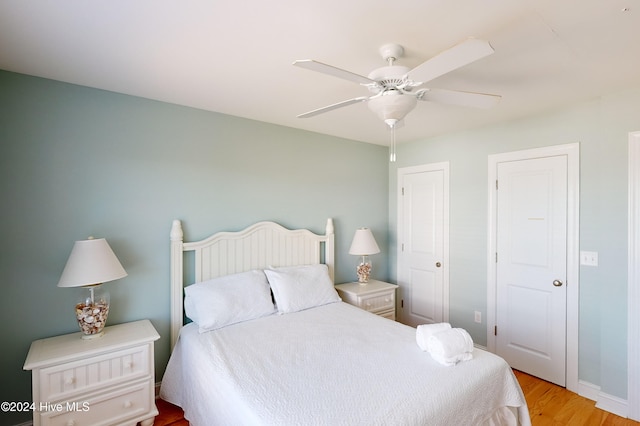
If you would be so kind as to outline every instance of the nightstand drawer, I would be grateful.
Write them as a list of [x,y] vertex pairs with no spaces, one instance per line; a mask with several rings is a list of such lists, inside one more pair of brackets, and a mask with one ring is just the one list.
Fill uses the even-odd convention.
[[62,404],[62,409],[56,408],[41,414],[41,426],[110,426],[122,424],[154,409],[150,404],[152,400],[149,396],[153,390],[151,382],[147,381],[133,386],[122,387],[115,390],[86,400],[76,399]]
[[151,374],[149,345],[143,345],[138,347],[131,348],[85,359],[41,369],[39,373],[40,387],[40,401],[51,402],[66,399],[80,392],[88,392],[95,388],[103,388],[111,384],[131,380]]
[[389,292],[382,295],[362,296],[358,301],[358,306],[368,311],[373,312],[384,310],[392,309],[395,305],[394,294]]
[[356,282],[339,284],[335,286],[342,300],[350,304],[383,317],[395,320],[395,293],[398,286],[397,285],[376,280],[372,280],[364,285]]

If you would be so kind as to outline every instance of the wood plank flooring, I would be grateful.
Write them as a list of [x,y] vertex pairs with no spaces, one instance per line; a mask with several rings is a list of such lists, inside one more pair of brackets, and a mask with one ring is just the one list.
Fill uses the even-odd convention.
[[154,426],[189,426],[189,422],[184,419],[184,414],[181,408],[171,404],[159,398],[156,399],[156,404],[159,414],[155,419]]
[[[602,410],[595,408],[595,403],[563,388],[521,372],[515,371],[516,376],[522,388],[526,398],[533,426],[544,426],[548,425],[561,426],[638,426],[640,423],[620,417]],[[160,414],[156,417],[154,426],[189,426],[189,422],[185,420],[181,409],[158,398],[156,402]]]
[[610,426],[639,426],[638,422],[617,416],[595,407],[595,402],[580,396],[561,387],[518,371],[514,372],[524,392],[533,426],[560,425],[565,426],[589,426],[593,425]]

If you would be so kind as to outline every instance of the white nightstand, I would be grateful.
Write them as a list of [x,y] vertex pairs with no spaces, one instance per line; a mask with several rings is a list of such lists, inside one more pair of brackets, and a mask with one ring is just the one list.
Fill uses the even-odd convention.
[[33,403],[33,426],[55,425],[66,426],[92,426],[135,425],[139,422],[144,426],[151,426],[158,412],[155,405],[154,376],[154,341],[160,337],[148,319],[134,322],[106,327],[104,336],[90,340],[82,340],[80,332],[38,340],[32,343],[23,368],[32,371]]
[[397,285],[375,280],[370,280],[365,286],[357,282],[336,285],[335,287],[343,301],[389,319],[395,320],[396,314],[395,293]]

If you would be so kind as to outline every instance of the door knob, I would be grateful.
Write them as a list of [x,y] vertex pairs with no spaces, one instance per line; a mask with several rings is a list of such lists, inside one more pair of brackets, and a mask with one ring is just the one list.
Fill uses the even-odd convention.
[[553,281],[553,285],[557,287],[559,287],[563,285],[563,282],[559,280],[557,280],[557,279]]
[[441,268],[441,262],[436,262],[435,266],[439,268],[440,266]]

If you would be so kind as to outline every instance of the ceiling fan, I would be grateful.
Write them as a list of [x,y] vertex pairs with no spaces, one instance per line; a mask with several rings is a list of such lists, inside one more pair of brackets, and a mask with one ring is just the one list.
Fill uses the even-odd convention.
[[372,71],[367,77],[310,59],[296,60],[293,65],[351,81],[366,87],[374,95],[356,97],[298,115],[299,118],[307,118],[356,103],[367,102],[370,109],[390,127],[392,134],[390,161],[395,161],[395,129],[399,126],[406,115],[415,108],[418,100],[480,108],[491,108],[502,98],[498,95],[429,88],[423,85],[438,77],[490,55],[495,51],[488,42],[480,39],[470,38],[442,52],[412,69],[394,64],[404,53],[403,47],[397,44],[386,44],[380,47],[379,52],[388,65]]

